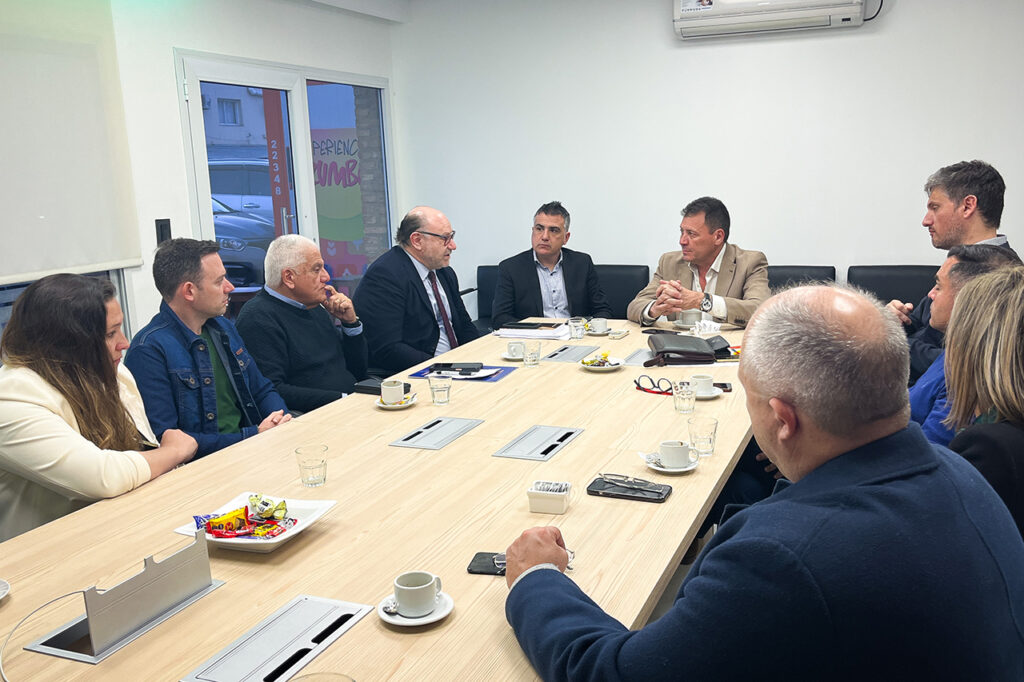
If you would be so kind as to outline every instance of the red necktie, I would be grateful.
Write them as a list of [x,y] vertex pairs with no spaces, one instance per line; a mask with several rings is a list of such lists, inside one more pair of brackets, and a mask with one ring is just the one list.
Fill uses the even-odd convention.
[[437,303],[444,329],[449,341],[450,348],[457,348],[458,342],[442,299],[437,283],[435,272],[431,270],[428,275],[434,296]]

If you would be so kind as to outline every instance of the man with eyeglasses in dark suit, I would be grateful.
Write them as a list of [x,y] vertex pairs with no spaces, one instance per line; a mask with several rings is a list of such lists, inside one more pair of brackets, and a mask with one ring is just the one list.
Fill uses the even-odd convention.
[[479,337],[479,333],[461,300],[457,276],[449,264],[452,251],[456,250],[455,232],[446,216],[434,207],[417,206],[404,216],[396,235],[397,245],[377,259],[367,270],[352,299],[363,323],[368,344],[371,365],[394,374]]

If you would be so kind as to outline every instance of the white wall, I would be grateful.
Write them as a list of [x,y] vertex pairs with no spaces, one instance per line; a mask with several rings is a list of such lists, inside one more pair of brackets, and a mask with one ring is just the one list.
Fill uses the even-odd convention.
[[154,219],[170,218],[174,236],[196,236],[191,223],[183,135],[173,57],[173,48],[350,72],[388,78],[391,70],[390,24],[382,20],[366,18],[327,6],[280,0],[176,0],[172,2],[140,2],[136,0],[111,0],[135,192],[144,267],[127,271],[133,329],[138,330],[156,311],[160,301],[151,278],[152,255],[156,245]]
[[392,31],[395,132],[400,210],[422,201],[446,210],[460,236],[453,262],[463,284],[475,282],[475,265],[494,262],[527,246],[532,213],[544,200],[561,199],[573,214],[572,246],[591,252],[597,262],[655,263],[659,253],[677,248],[679,210],[691,199],[708,193],[725,200],[733,219],[732,242],[764,251],[775,264],[835,264],[843,278],[848,264],[941,262],[922,227],[925,178],[938,167],[963,159],[982,158],[996,165],[1009,185],[1003,230],[1018,247],[1023,246],[1024,162],[1020,116],[1024,99],[1012,76],[1024,61],[1024,3],[1008,0],[966,4],[960,0],[888,0],[878,20],[859,28],[684,44],[673,36],[671,2],[654,0],[524,0],[512,1],[413,0],[411,20]]

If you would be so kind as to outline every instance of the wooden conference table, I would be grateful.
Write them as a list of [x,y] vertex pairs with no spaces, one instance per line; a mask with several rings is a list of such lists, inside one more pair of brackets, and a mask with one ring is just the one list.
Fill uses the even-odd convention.
[[[751,435],[735,362],[703,369],[626,367],[611,373],[589,373],[573,363],[543,362],[536,368],[520,367],[495,383],[455,381],[448,407],[431,406],[426,380],[410,379],[420,403],[403,411],[383,411],[373,406],[374,396],[354,395],[174,471],[119,498],[102,501],[0,545],[0,576],[12,583],[12,593],[0,603],[0,638],[33,609],[62,594],[94,585],[109,588],[138,573],[147,554],[163,559],[193,541],[172,531],[195,514],[208,513],[248,489],[276,497],[338,500],[338,504],[323,518],[271,554],[253,554],[210,547],[212,574],[227,583],[95,666],[22,650],[23,646],[83,613],[81,597],[71,597],[40,612],[18,629],[7,648],[4,665],[10,679],[97,680],[180,679],[300,593],[376,606],[391,590],[391,580],[401,572],[420,569],[439,574],[455,605],[453,613],[434,624],[407,629],[386,624],[372,611],[301,671],[341,671],[359,680],[520,680],[536,678],[504,617],[505,577],[467,574],[466,566],[477,551],[502,551],[524,528],[557,525],[576,554],[572,578],[611,615],[633,629],[643,626]],[[665,476],[647,468],[637,453],[655,451],[661,440],[687,437],[686,416],[674,413],[671,397],[635,391],[633,379],[644,372],[656,377],[686,377],[701,370],[733,384],[734,390],[712,401],[698,401],[695,413],[720,419],[716,450],[691,473]],[[547,462],[494,457],[493,453],[534,424],[581,428],[584,432]],[[627,474],[673,485],[673,492],[663,505],[588,496],[584,490],[598,472]],[[480,418],[486,421],[440,450],[398,448],[387,444],[437,416]],[[565,515],[530,514],[526,492],[534,480],[571,481],[572,504]],[[321,488],[302,488],[293,451],[298,444],[328,444],[328,482]],[[443,360],[500,364],[506,340],[489,336],[451,351]],[[612,327],[632,330],[623,340],[589,337],[577,343],[595,345],[619,358],[646,346],[647,338],[634,323],[612,322]],[[565,342],[543,341],[542,355]],[[725,336],[738,345],[742,331],[731,331]]]

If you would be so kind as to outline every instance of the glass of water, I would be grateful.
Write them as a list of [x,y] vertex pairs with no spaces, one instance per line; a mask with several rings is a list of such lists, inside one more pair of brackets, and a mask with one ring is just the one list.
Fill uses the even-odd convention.
[[672,388],[673,402],[676,413],[688,414],[693,412],[695,408],[695,400],[696,396],[692,386],[688,381],[672,381]]
[[450,394],[453,378],[446,376],[441,376],[429,375],[428,380],[433,404],[442,406],[449,404],[450,398]]
[[570,339],[582,339],[584,336],[586,319],[582,317],[571,317],[568,321],[570,332]]
[[710,417],[691,417],[688,421],[690,444],[692,448],[696,449],[700,456],[705,457],[711,455],[714,449],[718,420]]
[[536,367],[539,365],[541,350],[541,342],[538,341],[529,340],[525,342],[524,359],[524,367]]
[[324,485],[326,481],[326,472],[327,466],[326,453],[328,449],[326,445],[313,445],[301,446],[295,450],[296,457],[299,468],[301,481],[304,487],[318,487]]

